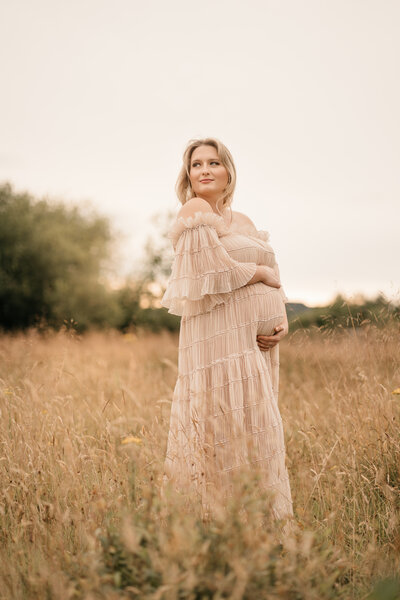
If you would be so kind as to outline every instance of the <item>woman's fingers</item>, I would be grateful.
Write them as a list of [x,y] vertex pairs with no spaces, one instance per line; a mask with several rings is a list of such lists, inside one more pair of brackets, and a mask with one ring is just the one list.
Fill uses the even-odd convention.
[[284,325],[278,325],[273,329],[277,332],[271,336],[261,335],[257,335],[256,339],[260,349],[264,350],[268,350],[276,345],[280,341],[284,334]]
[[257,342],[260,348],[263,349],[269,349],[277,344],[280,340],[280,339],[277,334],[276,336],[257,336]]

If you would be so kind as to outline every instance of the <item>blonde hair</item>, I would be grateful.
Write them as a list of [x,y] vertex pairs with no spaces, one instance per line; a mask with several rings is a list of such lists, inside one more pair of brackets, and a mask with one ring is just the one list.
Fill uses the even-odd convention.
[[189,141],[183,155],[183,163],[176,182],[175,188],[179,201],[183,205],[194,196],[189,176],[191,159],[193,153],[195,149],[201,146],[206,145],[214,147],[218,154],[220,160],[227,170],[228,174],[228,183],[224,191],[222,196],[218,199],[216,207],[219,212],[218,204],[222,201],[222,208],[228,207],[232,204],[233,195],[236,183],[236,171],[232,156],[228,149],[222,142],[215,138],[193,139]]

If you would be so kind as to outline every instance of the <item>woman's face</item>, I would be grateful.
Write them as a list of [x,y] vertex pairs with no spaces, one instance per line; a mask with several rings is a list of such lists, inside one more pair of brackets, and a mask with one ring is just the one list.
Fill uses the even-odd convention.
[[191,157],[189,176],[193,192],[199,197],[216,200],[221,196],[228,183],[228,172],[226,168],[219,159],[217,151],[213,146],[203,145],[194,150]]

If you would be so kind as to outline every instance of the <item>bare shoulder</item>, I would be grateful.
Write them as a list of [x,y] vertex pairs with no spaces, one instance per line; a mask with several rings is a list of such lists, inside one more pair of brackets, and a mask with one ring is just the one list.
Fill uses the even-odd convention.
[[249,225],[255,228],[256,228],[255,224],[253,222],[248,216],[241,212],[237,211],[232,211],[233,214],[235,219],[238,224]]
[[186,202],[182,207],[178,213],[177,218],[181,217],[186,218],[192,216],[194,216],[195,212],[201,211],[202,212],[213,212],[211,207],[209,203],[205,200],[198,197],[194,197]]

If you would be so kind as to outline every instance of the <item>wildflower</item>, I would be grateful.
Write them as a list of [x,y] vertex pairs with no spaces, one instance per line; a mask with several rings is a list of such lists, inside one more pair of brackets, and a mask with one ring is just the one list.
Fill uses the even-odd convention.
[[123,339],[125,342],[129,342],[137,339],[137,336],[135,334],[131,333],[127,333],[123,335]]
[[130,444],[134,443],[136,444],[140,444],[142,443],[142,439],[137,437],[132,436],[128,436],[121,441],[121,444]]

